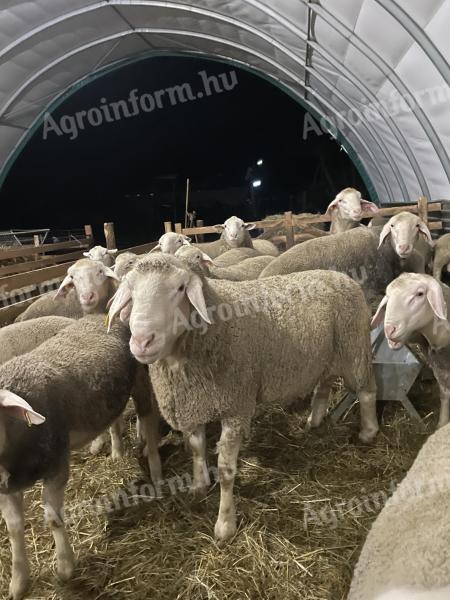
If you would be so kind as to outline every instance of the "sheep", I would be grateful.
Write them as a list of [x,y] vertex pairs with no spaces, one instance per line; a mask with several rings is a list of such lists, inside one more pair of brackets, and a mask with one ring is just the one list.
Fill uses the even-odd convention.
[[427,226],[419,216],[407,211],[403,211],[391,217],[383,227],[380,237],[380,244],[382,244],[386,237],[391,236],[391,242],[400,258],[405,259],[411,256],[413,249],[416,250],[423,259],[424,267],[428,267],[431,261],[434,244],[431,234]]
[[237,264],[243,260],[253,257],[260,256],[260,253],[256,249],[252,248],[244,247],[233,249],[225,252],[215,259],[214,258],[215,265],[222,267],[226,267]]
[[[419,233],[431,239],[428,229],[425,224],[421,222],[420,229],[416,227],[409,231],[410,238],[401,241],[403,259],[397,253],[394,247],[400,238],[391,236],[391,244],[383,243],[388,236],[385,229],[380,227],[366,228],[357,228],[344,232],[313,240],[307,241],[300,245],[293,247],[280,256],[274,259],[260,274],[259,278],[265,278],[270,276],[314,269],[331,269],[349,274],[361,284],[368,300],[373,300],[378,294],[382,294],[389,283],[403,271],[410,270],[423,272],[425,267],[423,257],[412,249]],[[388,221],[385,227],[390,226]]]
[[325,415],[331,381],[341,375],[347,386],[359,395],[361,412],[361,441],[369,442],[378,432],[375,385],[372,372],[368,308],[360,287],[346,275],[330,271],[317,271],[248,282],[228,282],[203,278],[190,269],[188,264],[174,256],[161,254],[144,257],[123,280],[110,308],[110,323],[127,308],[131,333],[130,350],[139,362],[150,365],[151,379],[161,413],[171,426],[187,435],[193,452],[194,474],[193,491],[204,491],[207,485],[205,424],[219,420],[222,424],[218,461],[221,492],[219,515],[215,528],[216,537],[224,541],[236,532],[236,516],[233,498],[233,487],[241,436],[248,434],[251,419],[257,407],[277,402],[286,403],[307,395],[315,389],[309,426],[317,428]]
[[[227,267],[217,267],[219,260],[214,261],[199,249],[194,247],[184,246],[175,252],[175,256],[184,260],[188,260],[189,265],[196,273],[203,274],[214,279],[224,279],[234,281],[244,281],[257,279],[263,268],[272,261],[274,257],[270,256],[259,256],[248,258],[234,265]],[[228,252],[236,252],[236,250]]]
[[446,270],[450,273],[450,234],[445,234],[438,239],[435,245],[434,259],[433,268],[433,275],[437,280],[441,280],[442,274],[442,270],[446,265]]
[[134,253],[130,252],[124,252],[117,256],[113,270],[117,277],[121,280],[124,275],[130,270],[132,269],[134,265],[140,257]]
[[187,236],[173,232],[167,232],[160,237],[158,243],[150,252],[160,251],[164,253],[173,254],[181,247],[185,245],[189,245],[192,239]]
[[112,267],[114,264],[114,256],[118,251],[117,249],[113,249],[109,250],[103,246],[97,245],[92,248],[87,252],[83,252],[83,256],[92,260],[98,261],[108,267]]
[[148,373],[132,357],[128,349],[129,332],[122,324],[112,327],[108,336],[102,315],[91,315],[77,321],[27,354],[14,358],[0,366],[0,463],[1,469],[0,508],[8,530],[12,551],[12,576],[10,586],[10,597],[14,600],[22,600],[29,585],[29,569],[24,536],[23,493],[38,481],[43,479],[43,498],[45,509],[45,519],[53,534],[56,550],[57,573],[62,580],[70,579],[74,569],[74,558],[64,526],[63,513],[63,496],[69,473],[70,451],[82,447],[115,421],[124,409],[132,390],[148,450],[148,463],[152,479],[156,483],[161,480],[161,465],[158,453],[157,436],[158,421],[156,407],[152,402]]
[[448,476],[450,472],[450,424],[430,436],[420,451],[412,466],[373,524],[360,555],[351,584],[348,600],[446,600],[450,597],[449,540],[450,482]]
[[252,240],[249,231],[254,229],[255,225],[246,223],[241,219],[234,215],[226,220],[223,224],[215,225],[215,229],[222,234],[220,239],[212,242],[193,244],[196,247],[200,249],[214,259],[230,249],[244,247],[256,249],[260,254],[278,256],[279,252],[275,245],[271,242],[267,240]]
[[429,275],[423,274],[405,273],[390,283],[386,290],[386,294],[380,303],[373,319],[373,326],[381,324],[385,313],[384,324],[385,334],[390,347],[395,350],[400,348],[409,341],[413,341],[421,346],[423,353],[432,369],[440,389],[441,407],[438,428],[449,423],[450,390],[450,325],[447,319],[447,307],[450,303],[450,289],[446,286]]
[[332,202],[328,206],[325,214],[330,215],[331,221],[330,234],[338,233],[349,230],[355,227],[359,226],[360,222],[363,217],[363,212],[367,212],[374,213],[378,212],[378,207],[373,203],[362,199],[361,193],[353,188],[349,187],[340,191]]
[[80,259],[70,267],[56,294],[52,292],[45,294],[33,302],[15,321],[18,322],[49,315],[65,316],[71,318],[80,318],[85,314],[102,313],[106,311],[106,304],[115,292],[116,288],[115,282],[120,281],[110,267],[105,266],[101,262],[88,259]]
[[13,357],[18,356],[30,351],[66,327],[74,323],[74,320],[69,318],[56,316],[48,316],[10,325],[0,328],[0,364],[3,364]]
[[[17,318],[15,322],[21,322],[43,316],[53,315],[66,316],[72,318],[80,318],[87,314],[105,313],[107,304],[116,291],[116,282],[120,280],[111,268],[98,261],[90,259],[80,259],[70,267],[56,294],[52,292],[39,298],[32,304]],[[123,419],[119,420],[110,431],[113,461],[120,458],[123,453],[122,433],[124,428]],[[90,451],[94,456],[101,451],[108,439],[106,432],[93,442]]]

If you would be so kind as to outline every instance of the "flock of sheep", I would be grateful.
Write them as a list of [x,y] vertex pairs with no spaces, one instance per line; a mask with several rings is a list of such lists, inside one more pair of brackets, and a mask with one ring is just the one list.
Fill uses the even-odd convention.
[[[450,242],[445,235],[435,245],[426,224],[416,215],[403,211],[385,222],[376,216],[368,227],[359,225],[364,214],[377,212],[376,206],[362,199],[360,192],[346,187],[329,206],[332,234],[297,244],[282,254],[271,241],[250,238],[252,226],[233,216],[220,226],[220,240],[198,245],[182,234],[164,233],[155,250],[141,257],[128,252],[117,255],[98,246],[70,267],[58,291],[39,298],[19,316],[16,323],[0,330],[0,508],[7,526],[12,552],[11,599],[21,600],[29,587],[30,573],[24,538],[23,493],[42,479],[45,519],[54,537],[58,577],[67,581],[74,571],[74,557],[64,525],[63,498],[69,475],[71,450],[90,444],[92,454],[100,451],[110,433],[113,459],[123,454],[123,411],[131,395],[136,408],[139,435],[144,442],[150,475],[156,487],[164,477],[158,451],[160,417],[184,435],[193,457],[193,492],[203,495],[210,484],[206,459],[206,425],[219,420],[222,427],[218,450],[220,501],[214,536],[225,541],[236,534],[236,515],[233,492],[241,440],[248,434],[253,416],[271,403],[287,404],[312,394],[309,428],[318,427],[326,415],[331,386],[338,376],[359,399],[361,419],[360,439],[369,444],[378,431],[370,333],[371,303],[383,296],[372,320],[373,327],[383,321],[388,344],[395,350],[410,342],[420,343],[433,370],[441,392],[440,428],[449,422],[450,386],[450,327],[446,316],[450,290],[440,280],[441,269],[450,264]],[[439,485],[409,495],[406,509],[396,496],[419,480],[437,482],[450,468],[450,454],[445,449],[449,426],[437,432],[425,445],[408,476],[378,518],[361,553],[348,598],[352,600],[437,599],[449,597],[450,573],[442,564],[448,556],[448,548],[437,542],[448,503]]]

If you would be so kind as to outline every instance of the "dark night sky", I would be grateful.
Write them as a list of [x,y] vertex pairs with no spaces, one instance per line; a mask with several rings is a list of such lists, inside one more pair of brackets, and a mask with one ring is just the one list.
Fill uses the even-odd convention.
[[[164,107],[96,127],[88,126],[74,139],[49,131],[47,140],[43,140],[43,127],[39,129],[13,166],[0,192],[3,220],[1,228],[26,227],[78,228],[90,222],[98,232],[103,221],[115,221],[119,245],[149,241],[162,233],[163,220],[184,219],[184,181],[189,176],[198,215],[208,223],[218,222],[234,213],[249,218],[286,210],[322,210],[341,188],[352,185],[366,191],[347,154],[327,135],[309,135],[306,141],[302,140],[304,109],[274,86],[258,77],[226,64],[190,58],[161,57],[148,59],[122,68],[100,78],[72,95],[52,114],[57,124],[62,116],[101,106],[101,98],[106,98],[108,103],[128,98],[130,91],[137,88],[139,95],[188,82],[196,92],[203,87],[198,71],[206,70],[208,75],[228,73],[235,69],[238,83],[232,90],[171,106],[170,100],[164,99]],[[248,167],[262,156],[265,166],[254,176],[263,179],[255,215],[245,200],[248,187],[245,178]],[[177,179],[160,182],[154,178],[174,174]],[[206,190],[201,197],[196,195],[197,190]],[[241,189],[227,192],[228,187]]]

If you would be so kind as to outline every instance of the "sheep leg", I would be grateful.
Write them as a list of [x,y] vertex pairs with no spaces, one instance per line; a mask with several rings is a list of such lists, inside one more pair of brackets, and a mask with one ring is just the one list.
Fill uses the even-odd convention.
[[139,423],[139,431],[146,445],[147,450],[146,454],[151,477],[152,481],[156,484],[162,481],[162,469],[158,446],[160,440],[159,427],[160,415],[156,399],[151,384],[147,368],[142,365],[138,365],[134,386],[132,392],[132,397],[134,402]]
[[450,390],[441,385],[440,386],[440,417],[439,415],[438,429],[449,423],[450,401]]
[[107,442],[108,440],[108,434],[109,433],[105,432],[101,434],[97,437],[97,438],[93,440],[90,446],[90,453],[93,455],[98,455],[101,451]]
[[360,411],[361,427],[359,435],[360,440],[365,443],[370,442],[377,434],[379,429],[376,405],[376,386],[374,376],[372,375],[368,386],[359,391],[358,396],[360,407]]
[[190,491],[197,495],[205,495],[207,487],[211,485],[206,458],[206,439],[205,426],[200,426],[190,434],[188,440],[193,456],[193,482],[191,486]]
[[111,456],[112,460],[116,460],[122,458],[124,454],[124,448],[123,437],[125,429],[125,422],[123,416],[120,416],[111,426],[109,431],[111,439]]
[[227,419],[222,421],[222,431],[220,440],[218,444],[218,466],[220,486],[220,504],[218,517],[215,527],[215,535],[218,540],[226,540],[232,537],[236,531],[236,513],[233,492],[234,483],[237,470],[237,462],[242,435],[240,426],[235,421]]
[[13,600],[23,600],[30,583],[30,569],[25,546],[24,525],[23,493],[16,493],[6,495],[0,493],[0,507],[1,513],[6,524],[9,536],[12,554],[12,573],[9,590],[9,597]]
[[63,581],[67,581],[72,577],[75,564],[73,552],[70,544],[68,538],[64,523],[63,513],[64,493],[68,477],[67,467],[58,476],[44,481],[43,490],[44,514],[44,518],[47,525],[51,530],[55,543],[57,570],[58,577]]
[[331,381],[327,380],[318,384],[315,389],[311,403],[311,412],[307,421],[307,429],[316,428],[320,426],[327,411],[329,401]]

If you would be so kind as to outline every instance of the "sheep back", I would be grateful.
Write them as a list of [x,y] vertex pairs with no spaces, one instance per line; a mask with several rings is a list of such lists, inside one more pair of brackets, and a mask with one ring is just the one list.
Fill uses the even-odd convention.
[[83,312],[75,290],[71,290],[65,297],[59,297],[55,298],[55,291],[49,292],[36,299],[29,307],[15,319],[15,323],[50,315],[59,316],[75,319],[83,318]]

